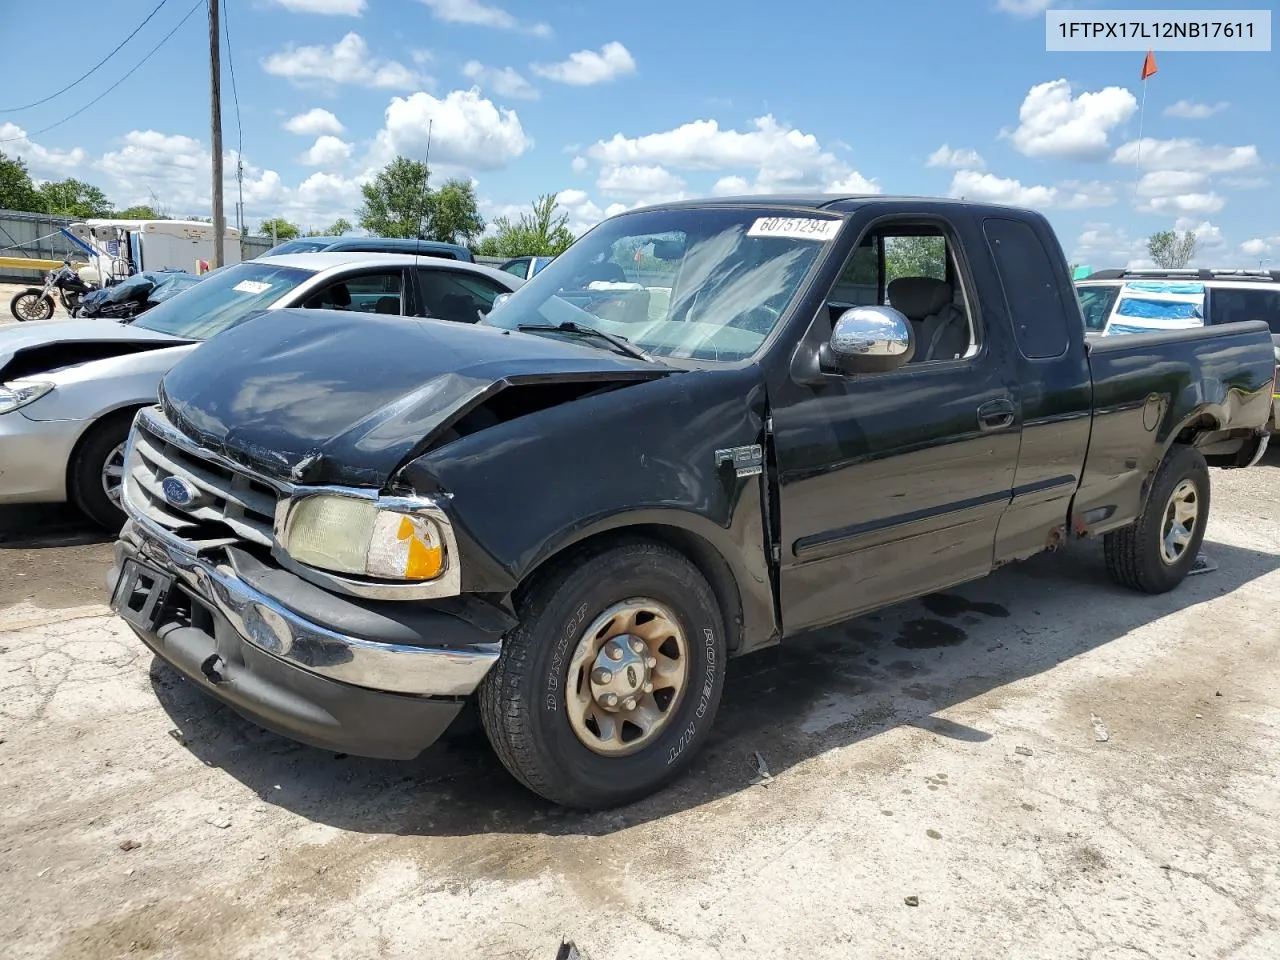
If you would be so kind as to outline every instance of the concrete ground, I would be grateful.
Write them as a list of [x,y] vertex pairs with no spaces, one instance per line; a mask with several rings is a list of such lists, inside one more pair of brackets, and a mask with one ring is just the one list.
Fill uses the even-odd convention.
[[1280,955],[1280,721],[1280,457],[1250,471],[1217,473],[1206,554],[1219,565],[1164,597],[1141,597],[1108,584],[1096,546],[1077,547],[732,665],[715,737],[684,780],[628,810],[585,816],[548,807],[514,785],[473,732],[406,764],[358,760],[296,745],[260,730],[207,699],[153,658],[102,606],[109,549],[64,511],[6,512],[0,527],[0,951],[6,958],[553,958],[563,935],[593,958],[1028,958],[1273,960]]

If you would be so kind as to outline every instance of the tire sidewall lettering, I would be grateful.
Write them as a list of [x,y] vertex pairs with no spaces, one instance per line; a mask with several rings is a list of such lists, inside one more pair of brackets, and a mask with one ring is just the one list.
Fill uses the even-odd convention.
[[561,678],[564,673],[564,660],[569,647],[576,639],[588,612],[588,603],[585,601],[579,604],[561,632],[553,649],[545,684],[544,711],[549,712],[558,712],[561,688]]

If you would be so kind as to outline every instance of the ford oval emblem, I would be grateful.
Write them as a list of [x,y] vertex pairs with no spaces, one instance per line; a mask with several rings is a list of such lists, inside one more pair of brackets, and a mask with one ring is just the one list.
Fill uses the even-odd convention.
[[176,476],[169,476],[162,481],[161,487],[164,498],[171,505],[181,508],[190,505],[196,497],[197,493],[193,486],[186,481]]

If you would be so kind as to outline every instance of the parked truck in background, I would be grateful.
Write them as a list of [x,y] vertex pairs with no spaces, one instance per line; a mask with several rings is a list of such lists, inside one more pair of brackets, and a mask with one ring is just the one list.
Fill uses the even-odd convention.
[[[1103,537],[1107,570],[1122,585],[1154,594],[1176,588],[1193,565],[1209,518],[1211,468],[1247,468],[1264,452],[1275,365],[1266,325],[1250,323],[1088,341],[1066,260],[1042,216],[1001,206],[912,198],[803,196],[689,201],[628,212],[601,223],[476,325],[281,310],[227,332],[188,355],[164,377],[159,404],[137,415],[128,445],[123,502],[129,518],[116,545],[112,604],[141,640],[201,688],[262,725],[316,746],[373,757],[412,758],[440,736],[472,697],[501,762],[528,788],[558,803],[591,809],[625,803],[658,789],[685,769],[709,734],[728,659],[902,600],[950,587],[1078,537]],[[893,273],[900,244],[934,250],[909,277]]]

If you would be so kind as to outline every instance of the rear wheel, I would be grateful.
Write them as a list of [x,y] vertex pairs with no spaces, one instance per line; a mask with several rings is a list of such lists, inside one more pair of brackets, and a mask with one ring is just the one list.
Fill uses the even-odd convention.
[[125,461],[125,448],[133,417],[131,412],[114,415],[95,425],[81,443],[73,458],[70,470],[69,486],[71,498],[80,510],[96,523],[113,532],[119,531],[126,519],[121,503]]
[[488,737],[506,768],[529,789],[558,804],[587,809],[607,808],[634,801],[659,789],[686,769],[711,727],[722,687],[725,653],[722,618],[713,592],[695,566],[676,550],[649,541],[631,541],[584,552],[539,580],[518,604],[519,625],[504,639],[500,658],[480,688],[481,715]]
[[15,295],[11,301],[11,313],[19,321],[45,320],[51,318],[54,312],[54,303],[51,297],[45,296],[38,290],[26,290]]
[[1180,584],[1193,567],[1204,537],[1210,506],[1210,482],[1208,468],[1203,456],[1191,446],[1175,445],[1158,469],[1142,513],[1134,524],[1104,536],[1104,551],[1108,572],[1114,581],[1129,588],[1155,594],[1167,592]]

